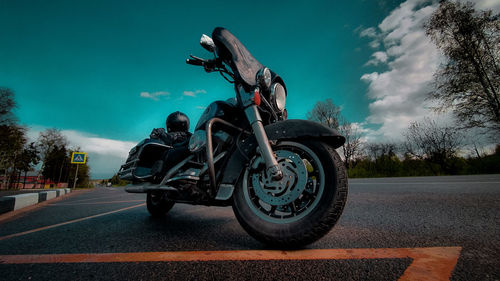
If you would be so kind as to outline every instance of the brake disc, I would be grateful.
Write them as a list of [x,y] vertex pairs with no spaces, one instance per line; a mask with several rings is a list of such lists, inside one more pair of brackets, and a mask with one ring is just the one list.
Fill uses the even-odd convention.
[[260,171],[252,174],[252,185],[257,196],[265,203],[275,206],[286,205],[296,200],[303,192],[306,186],[308,176],[306,167],[300,156],[298,154],[285,150],[277,150],[276,153],[278,165],[279,164],[283,174],[283,178],[279,181],[275,181],[265,172],[265,168]]

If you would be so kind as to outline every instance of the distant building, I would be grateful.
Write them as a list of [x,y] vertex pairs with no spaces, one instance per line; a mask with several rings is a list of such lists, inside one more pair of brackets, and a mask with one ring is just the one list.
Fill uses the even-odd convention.
[[[44,179],[42,175],[37,171],[31,171],[26,173],[21,173],[17,178],[11,179],[8,189],[31,189],[54,188],[64,188],[68,187],[68,183],[56,183],[50,179]],[[5,175],[0,175],[0,182],[5,183],[4,179]],[[1,188],[7,188],[2,186]]]

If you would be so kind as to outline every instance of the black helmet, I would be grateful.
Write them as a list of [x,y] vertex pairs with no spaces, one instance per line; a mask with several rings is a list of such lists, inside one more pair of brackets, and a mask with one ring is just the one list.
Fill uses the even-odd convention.
[[175,132],[182,131],[187,132],[189,129],[190,123],[189,119],[186,114],[185,114],[181,112],[177,111],[172,113],[167,117],[166,122],[167,131],[170,132]]

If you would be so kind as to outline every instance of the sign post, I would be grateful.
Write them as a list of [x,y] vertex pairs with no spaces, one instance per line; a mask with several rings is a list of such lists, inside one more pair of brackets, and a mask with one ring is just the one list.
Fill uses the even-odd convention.
[[86,162],[87,156],[85,152],[73,152],[72,155],[71,160],[71,164],[77,164],[76,169],[73,186],[73,188],[75,188],[78,174],[78,169],[80,164],[85,164]]

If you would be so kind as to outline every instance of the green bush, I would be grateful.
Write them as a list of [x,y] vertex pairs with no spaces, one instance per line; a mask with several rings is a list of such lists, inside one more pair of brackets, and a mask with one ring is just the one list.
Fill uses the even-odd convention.
[[469,158],[457,157],[453,157],[444,160],[444,164],[440,165],[432,162],[427,159],[416,159],[406,158],[402,161],[394,155],[384,155],[380,156],[374,160],[366,158],[355,161],[348,170],[348,176],[352,178],[385,177],[429,176],[452,175],[477,174],[487,174],[500,173],[500,146],[498,146],[494,154],[482,157]]

